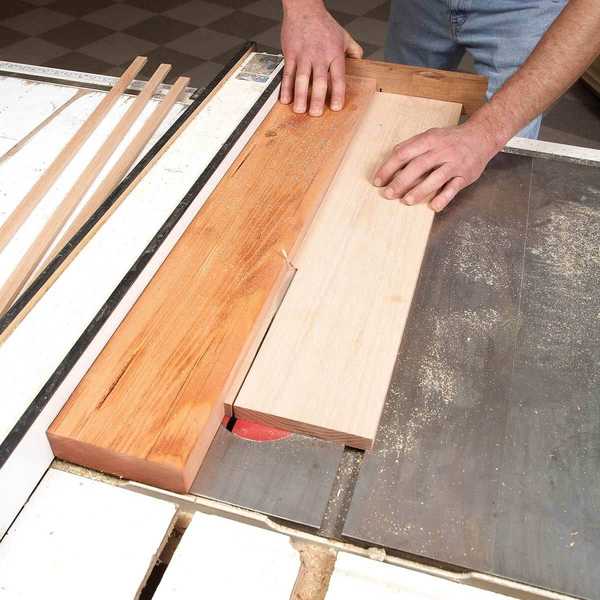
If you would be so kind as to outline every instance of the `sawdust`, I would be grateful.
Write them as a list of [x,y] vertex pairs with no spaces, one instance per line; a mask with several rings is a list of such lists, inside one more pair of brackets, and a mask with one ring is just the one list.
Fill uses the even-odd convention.
[[[530,329],[530,337],[525,341],[532,349],[541,364],[556,369],[586,368],[590,376],[598,370],[593,366],[600,318],[600,297],[598,286],[600,279],[600,222],[597,205],[575,204],[548,205],[532,225],[532,232],[527,250],[531,266],[527,275],[527,287],[524,292],[528,305],[528,314],[534,321]],[[596,190],[592,195],[600,201],[600,192]],[[544,315],[543,319],[536,319],[536,315]]]
[[510,287],[510,274],[504,266],[504,262],[498,260],[498,253],[509,252],[511,243],[508,231],[500,226],[490,223],[479,216],[474,216],[468,220],[462,221],[456,226],[455,238],[444,261],[446,266],[450,265],[471,282],[481,282],[491,287],[500,288]]
[[292,593],[291,600],[323,600],[326,595],[336,559],[336,554],[334,550],[323,545],[315,544],[298,540],[292,540],[292,546],[300,553],[300,560],[301,564],[299,573]]
[[498,309],[482,306],[476,309],[468,309],[446,315],[439,315],[432,309],[424,317],[424,328],[431,331],[426,346],[419,355],[414,381],[419,401],[415,404],[414,399],[406,396],[407,391],[406,379],[400,375],[399,381],[393,381],[390,386],[384,416],[379,427],[377,449],[382,456],[392,455],[398,463],[402,456],[413,452],[418,444],[420,433],[429,426],[446,422],[457,408],[468,408],[468,404],[477,394],[465,393],[471,390],[473,376],[464,370],[464,366],[456,352],[456,348],[480,348],[485,345],[484,339],[494,336],[498,328],[504,324]]

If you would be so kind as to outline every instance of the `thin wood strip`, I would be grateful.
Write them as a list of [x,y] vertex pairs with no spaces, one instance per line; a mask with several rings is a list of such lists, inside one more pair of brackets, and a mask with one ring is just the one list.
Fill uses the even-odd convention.
[[362,77],[370,77],[376,79],[378,91],[459,103],[463,105],[463,112],[469,116],[486,102],[487,78],[474,74],[433,69],[386,62],[369,60],[346,59],[346,74]]
[[0,227],[0,252],[31,213],[94,131],[131,82],[147,62],[147,57],[137,57],[123,74],[117,83],[106,95],[76,133],[70,140],[48,168],[39,178],[28,193]]
[[371,182],[374,170],[399,142],[432,127],[441,127],[457,123],[461,112],[458,104],[391,94],[377,93],[349,149],[295,262],[297,273],[273,321],[233,406],[234,416],[364,449],[370,448],[374,439],[433,218],[433,212],[427,205],[409,206],[385,200]]
[[231,381],[239,378],[238,364],[247,364],[246,352],[261,339],[277,307],[273,299],[279,297],[293,270],[289,262],[315,212],[356,126],[372,97],[375,81],[348,79],[348,103],[343,112],[327,112],[319,119],[293,113],[289,106],[277,104],[230,169],[93,364],[47,433],[55,455],[64,459],[178,491],[188,490],[222,418],[225,395],[238,392]]
[[55,110],[47,117],[4,153],[0,158],[0,164],[16,154],[40,131],[51,122],[67,108],[77,100],[90,93],[90,90],[86,89],[78,89],[76,93],[70,98]]
[[169,149],[176,141],[186,128],[206,106],[214,96],[247,59],[253,51],[250,47],[230,70],[196,108],[176,132],[128,186],[127,188],[95,224],[85,236],[53,272],[26,305],[4,330],[0,334],[0,345],[6,340],[35,306],[45,293],[68,267],[95,234],[112,215],[119,206],[150,171],[156,163]]
[[[124,151],[110,171],[105,177],[92,195],[79,211],[60,239],[55,245],[54,249],[34,272],[28,283],[34,280],[47,266],[66,244],[101,205],[127,173],[149,141],[166,117],[190,81],[189,77],[180,77],[173,85],[166,97],[162,100]],[[86,243],[91,238],[86,238]]]
[[38,234],[0,290],[0,314],[7,310],[18,295],[64,226],[82,198],[96,179],[108,160],[122,142],[123,138],[138,118],[152,96],[156,88],[164,79],[170,70],[172,65],[161,64],[143,90],[135,99],[130,107],[111,132],[69,191],[56,208],[45,225]]

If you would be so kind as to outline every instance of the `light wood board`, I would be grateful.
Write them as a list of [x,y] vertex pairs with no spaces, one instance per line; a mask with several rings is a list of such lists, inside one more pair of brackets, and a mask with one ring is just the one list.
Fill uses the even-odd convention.
[[288,262],[320,202],[375,88],[373,80],[352,80],[348,87],[348,103],[344,112],[328,112],[320,119],[294,114],[289,106],[277,104],[224,178],[75,391],[48,432],[55,455],[80,464],[177,491],[188,491],[223,416],[225,398],[234,397],[293,272]]
[[370,448],[374,439],[434,214],[427,205],[409,206],[384,199],[371,182],[375,169],[400,141],[427,129],[457,123],[461,105],[392,94],[377,93],[349,149],[295,263],[298,270],[235,402],[234,414],[242,418],[260,421],[272,426],[337,441],[359,448]]
[[286,600],[290,598],[300,567],[299,554],[292,546],[288,536],[217,516],[195,513],[178,546],[154,595],[154,600],[187,600],[193,598],[242,598],[268,600]]
[[40,598],[71,600],[87,599],[92,600],[133,600],[144,583],[148,573],[154,565],[161,547],[171,530],[176,513],[175,504],[57,470],[50,469],[0,544],[0,596],[4,600],[20,600]]
[[368,597],[380,600],[445,600],[507,600],[508,596],[458,583],[424,573],[343,552],[338,555],[325,600],[363,600]]
[[[136,186],[46,291],[16,327],[0,344],[0,372],[12,374],[3,383],[0,421],[0,535],[5,531],[51,462],[53,455],[46,437],[46,429],[181,235],[248,139],[243,136],[230,151],[222,165],[187,209],[117,306],[106,319],[98,333],[54,387],[47,388],[47,383],[119,283],[193,184],[270,83],[258,84],[233,77],[225,81],[221,89],[189,123]],[[1,165],[0,169],[19,163],[20,171],[26,172],[30,165],[20,161],[39,149],[36,137],[23,150]],[[276,100],[275,92],[249,126],[248,137],[253,132]],[[161,135],[183,107],[177,106],[155,137]],[[73,106],[37,135],[44,137]],[[3,180],[9,190],[21,178]],[[132,131],[123,142],[126,147],[136,133]],[[75,104],[88,101],[88,95]],[[102,143],[102,137],[89,155]],[[119,114],[127,110],[126,102]]]

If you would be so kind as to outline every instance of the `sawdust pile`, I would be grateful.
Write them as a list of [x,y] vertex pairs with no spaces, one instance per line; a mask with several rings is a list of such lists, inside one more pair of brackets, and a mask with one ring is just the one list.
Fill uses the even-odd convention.
[[293,547],[299,552],[301,564],[299,574],[290,600],[323,600],[326,595],[336,559],[335,551],[322,545],[309,543],[300,541],[291,541]]

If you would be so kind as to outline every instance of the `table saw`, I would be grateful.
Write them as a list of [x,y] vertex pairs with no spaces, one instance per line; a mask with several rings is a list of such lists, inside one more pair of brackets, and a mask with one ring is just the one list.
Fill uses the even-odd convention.
[[[62,405],[61,390],[78,361],[95,359],[89,348],[106,343],[134,301],[135,276],[176,243],[157,244],[188,225],[185,209],[194,204],[194,194],[174,210],[133,267],[105,298],[66,356],[24,412],[0,431],[0,468],[4,537],[0,543],[0,590],[19,598],[19,583],[3,575],[2,561],[12,569],[24,545],[37,544],[31,521],[60,529],[64,516],[43,516],[44,506],[64,502],[57,495],[63,487],[93,506],[97,486],[112,486],[137,499],[123,513],[147,510],[160,532],[146,546],[136,585],[110,591],[128,598],[139,594],[149,570],[156,575],[156,556],[165,557],[165,539],[191,536],[206,514],[215,514],[339,552],[327,598],[343,597],[338,580],[360,581],[362,565],[343,566],[342,555],[395,566],[392,574],[365,571],[397,593],[419,593],[431,586],[433,597],[468,597],[472,592],[527,598],[600,598],[600,347],[600,151],[516,138],[489,165],[479,181],[465,190],[433,223],[374,446],[364,452],[335,443],[232,418],[223,421],[187,494],[108,476],[54,459],[43,433]],[[0,62],[0,152],[5,152],[56,108],[70,88],[101,90],[114,84],[114,78]],[[220,113],[212,112],[215,131],[226,121],[232,134],[207,143],[207,165],[219,152],[223,161],[204,177],[204,183],[226,176],[228,151],[243,147],[250,122],[267,114],[276,98],[280,57],[262,54],[260,66],[244,72],[236,92],[228,99],[221,84],[227,69],[204,92],[189,87],[155,141],[177,123],[202,93],[223,98]],[[43,277],[35,281],[0,322],[2,332],[18,326],[19,314],[46,283]],[[162,578],[175,590],[182,571],[174,557]],[[125,178],[130,178],[151,159],[151,148]],[[14,179],[31,177],[35,166],[26,164]],[[153,97],[157,103],[170,89],[163,84]],[[410,572],[428,577],[408,586]],[[78,504],[71,509],[85,520],[85,510]],[[423,78],[435,86],[436,74],[424,73]],[[363,588],[385,598],[383,588]],[[134,507],[151,499],[161,506]],[[439,580],[457,587],[435,589]],[[68,530],[69,541],[77,541],[77,530]],[[138,92],[142,83],[134,82],[128,92]],[[130,500],[117,500],[115,513]],[[81,478],[80,490],[68,477]],[[27,492],[12,495],[13,486]],[[36,565],[20,566],[24,574]],[[190,512],[199,523],[190,526]],[[234,528],[229,535],[246,535]],[[59,583],[44,581],[54,590]]]

